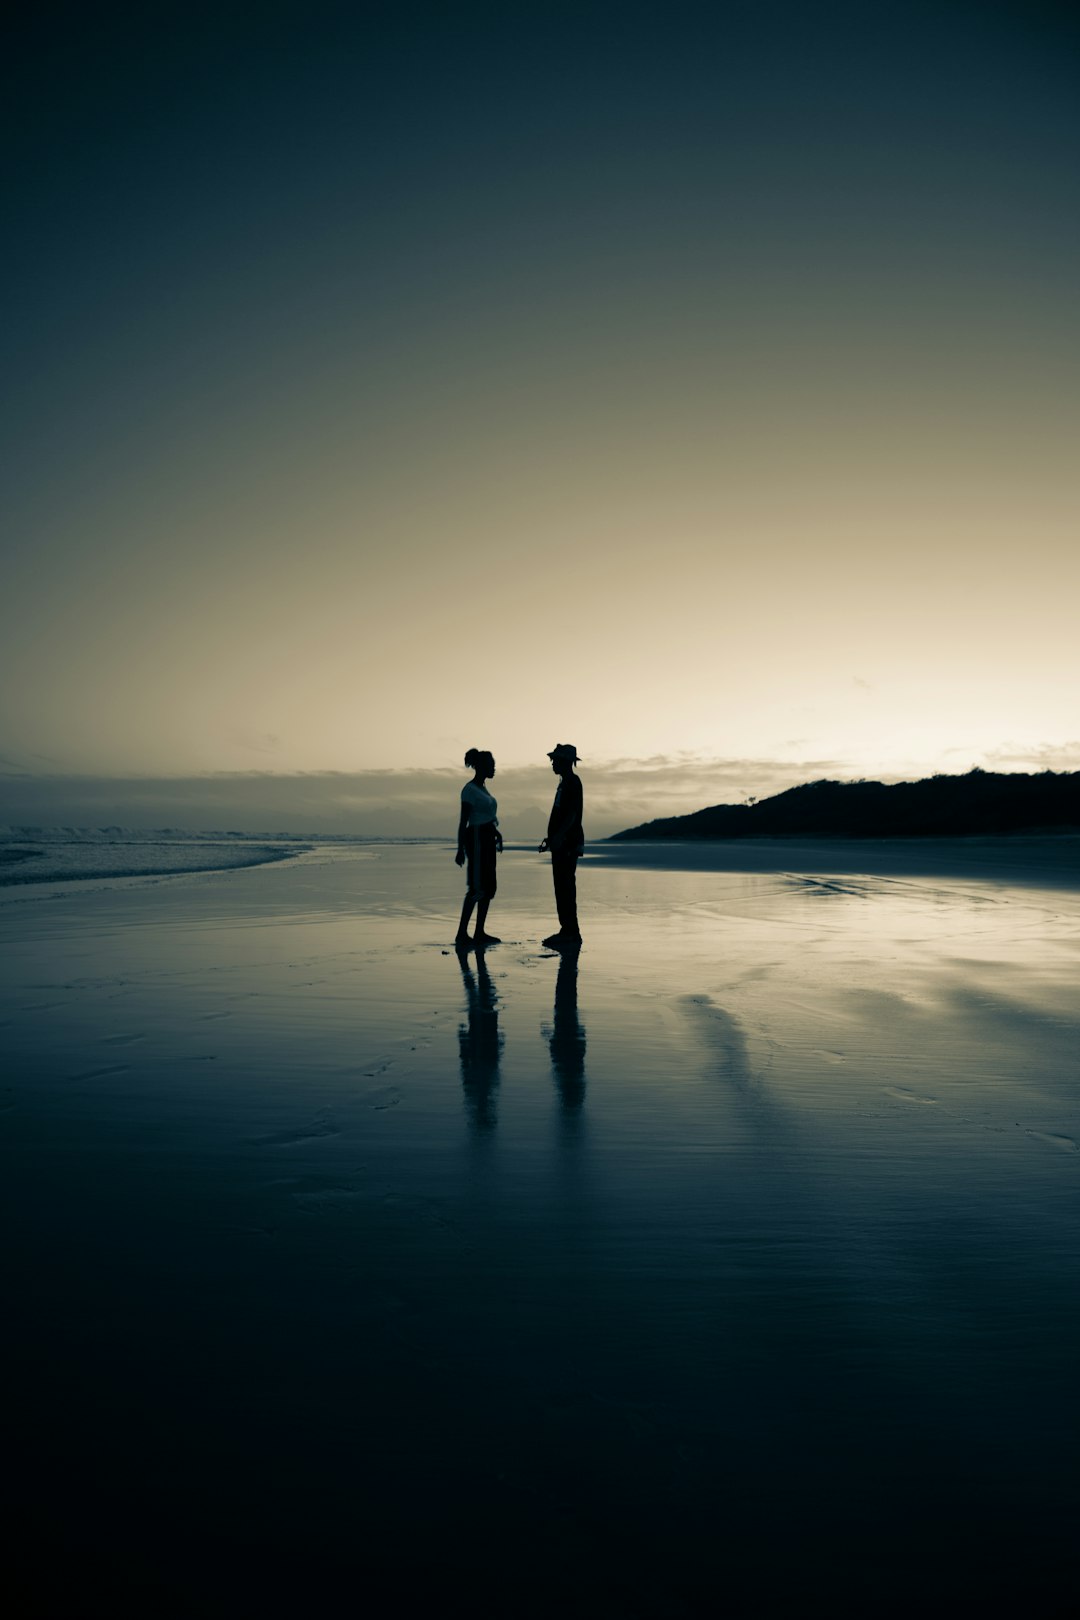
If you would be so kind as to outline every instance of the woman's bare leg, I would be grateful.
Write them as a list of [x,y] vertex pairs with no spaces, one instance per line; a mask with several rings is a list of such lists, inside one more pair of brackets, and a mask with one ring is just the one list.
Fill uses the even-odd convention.
[[468,928],[475,902],[471,897],[467,896],[463,906],[455,942],[460,944],[469,942]]
[[491,900],[483,898],[478,902],[477,911],[477,921],[475,938],[476,944],[489,943],[500,943],[499,939],[495,936],[488,934],[486,930],[486,920]]

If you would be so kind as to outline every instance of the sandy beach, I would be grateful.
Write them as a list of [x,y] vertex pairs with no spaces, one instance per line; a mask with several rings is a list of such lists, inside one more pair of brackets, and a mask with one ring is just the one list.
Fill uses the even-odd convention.
[[270,865],[166,878],[23,887],[0,907],[3,1183],[9,1208],[5,1287],[19,1429],[9,1465],[18,1556],[42,1614],[74,1576],[97,1610],[221,1614],[303,1605],[350,1581],[361,1613],[387,1581],[395,1604],[465,1602],[482,1612],[712,1613],[947,1603],[1008,1591],[1047,1613],[1068,1594],[1075,1517],[1080,1225],[1080,903],[1074,841],[963,850],[776,847],[719,857],[641,846],[597,849],[580,868],[584,949],[559,959],[538,944],[553,925],[548,864],[523,849],[506,852],[490,924],[504,941],[479,959],[450,950],[462,884],[448,846],[325,846]]

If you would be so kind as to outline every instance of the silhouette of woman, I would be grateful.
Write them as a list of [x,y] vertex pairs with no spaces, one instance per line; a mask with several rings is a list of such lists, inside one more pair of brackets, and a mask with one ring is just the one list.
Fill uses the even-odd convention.
[[[462,788],[456,864],[460,866],[467,863],[467,890],[455,942],[459,948],[475,945],[478,950],[501,941],[487,933],[485,926],[489,907],[497,889],[496,858],[504,845],[497,821],[497,802],[484,785],[495,773],[495,760],[490,752],[472,748],[465,754],[464,765],[474,771],[473,779]],[[475,936],[471,941],[467,929],[475,905],[477,914]]]

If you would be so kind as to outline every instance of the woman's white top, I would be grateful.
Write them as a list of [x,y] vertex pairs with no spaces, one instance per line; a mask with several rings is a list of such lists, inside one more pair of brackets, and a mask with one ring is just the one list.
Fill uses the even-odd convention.
[[491,794],[473,782],[469,782],[463,788],[461,794],[462,803],[469,806],[469,824],[475,827],[490,824],[497,824],[497,801]]

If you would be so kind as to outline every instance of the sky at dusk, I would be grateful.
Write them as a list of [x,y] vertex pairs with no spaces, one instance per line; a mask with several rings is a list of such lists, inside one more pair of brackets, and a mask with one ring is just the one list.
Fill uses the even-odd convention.
[[[114,821],[145,778],[193,783],[189,822],[211,814],[197,784],[235,782],[244,825],[267,826],[245,795],[279,776],[275,803],[374,830],[434,831],[440,794],[452,810],[467,746],[491,748],[508,787],[549,795],[545,751],[570,739],[592,770],[605,829],[822,775],[895,777],[969,768],[1080,768],[1080,543],[1080,28],[1073,8],[1040,3],[544,5],[31,7],[5,47],[4,457],[0,680],[0,820],[21,820],[35,793],[66,822],[96,793]],[[319,783],[350,781],[353,808],[318,804]]]

